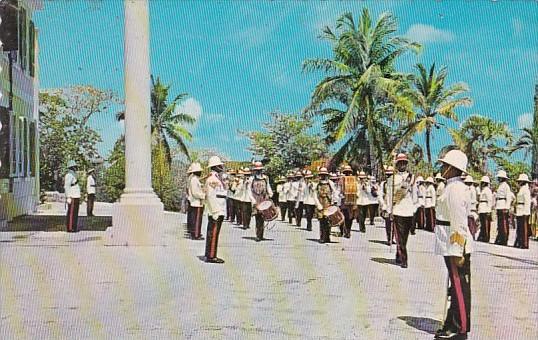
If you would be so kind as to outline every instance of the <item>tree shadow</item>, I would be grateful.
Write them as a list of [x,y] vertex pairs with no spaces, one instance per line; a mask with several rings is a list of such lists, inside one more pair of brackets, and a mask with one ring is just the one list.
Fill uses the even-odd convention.
[[534,266],[538,266],[538,261],[531,260],[522,258],[518,258],[511,256],[503,255],[489,252],[485,251],[478,251],[475,253],[479,253],[486,254],[498,257],[504,258],[518,262],[524,263],[527,264]]
[[369,240],[370,243],[382,244],[383,245],[388,246],[387,241],[377,240]]
[[[319,243],[319,239],[315,238],[317,239],[312,238],[308,238],[305,240],[317,243]],[[341,242],[331,241],[329,242],[324,243],[327,244],[329,243],[332,244],[338,244]]]
[[388,264],[400,267],[400,264],[397,264],[395,259],[379,258],[374,257],[370,259],[371,261],[382,264]]
[[409,326],[422,331],[426,332],[430,334],[435,334],[436,331],[442,327],[442,322],[434,319],[422,317],[404,316],[400,316],[397,318],[403,321]]

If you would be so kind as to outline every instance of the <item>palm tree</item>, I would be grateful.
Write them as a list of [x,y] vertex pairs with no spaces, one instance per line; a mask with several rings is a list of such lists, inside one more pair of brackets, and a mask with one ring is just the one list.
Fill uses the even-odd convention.
[[537,162],[538,156],[538,124],[536,121],[533,128],[522,128],[522,134],[519,139],[515,144],[512,150],[514,152],[519,150],[523,150],[525,159],[531,154],[532,158],[532,168],[533,174],[538,174],[538,166]]
[[[151,95],[151,124],[152,144],[158,149],[163,151],[166,157],[167,164],[170,165],[172,160],[170,143],[175,143],[182,152],[189,158],[189,153],[185,142],[192,140],[192,135],[184,126],[195,123],[195,118],[186,113],[181,112],[177,112],[177,106],[187,97],[187,93],[180,93],[170,102],[168,98],[171,85],[164,85],[158,76],[156,80],[152,75],[151,80],[152,84]],[[117,116],[118,120],[124,120],[124,112],[120,112]]]
[[309,106],[305,108],[305,114],[309,116],[319,115],[324,118],[323,128],[327,134],[326,142],[331,144],[347,138],[335,155],[344,158],[354,153],[368,154],[370,166],[375,169],[377,164],[383,160],[383,146],[387,141],[383,126],[387,121],[387,112],[409,119],[413,117],[412,104],[407,98],[401,95],[401,91],[405,86],[408,76],[395,71],[394,65],[399,56],[409,51],[419,51],[421,46],[395,34],[397,27],[397,21],[391,13],[382,13],[374,24],[367,8],[364,8],[357,25],[351,13],[345,13],[336,21],[336,30],[325,27],[320,38],[329,41],[333,46],[333,59],[321,58],[306,60],[303,64],[303,70],[308,72],[323,71],[328,75],[316,85]]
[[406,127],[403,140],[410,138],[418,133],[425,132],[425,139],[426,153],[428,162],[431,166],[432,162],[431,149],[431,140],[434,127],[438,129],[444,124],[439,122],[437,115],[450,120],[457,121],[457,117],[455,109],[460,106],[468,106],[472,104],[471,100],[468,96],[458,97],[459,95],[469,91],[468,86],[464,83],[457,83],[451,86],[445,86],[445,82],[447,77],[447,67],[442,67],[436,74],[435,69],[435,63],[430,67],[429,71],[420,63],[415,66],[418,72],[412,82],[412,88],[404,93],[412,100],[415,107],[420,111],[415,120]]
[[472,115],[457,129],[449,129],[450,134],[456,147],[463,151],[468,157],[471,170],[478,173],[488,173],[488,160],[498,161],[506,157],[510,152],[510,147],[513,137],[507,125],[501,122],[496,122],[490,118],[477,115]]

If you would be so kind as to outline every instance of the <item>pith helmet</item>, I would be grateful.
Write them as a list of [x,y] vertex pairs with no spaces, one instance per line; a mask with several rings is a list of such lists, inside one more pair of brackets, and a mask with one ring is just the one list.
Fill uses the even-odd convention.
[[433,185],[434,181],[434,180],[432,176],[430,176],[424,181],[427,183],[432,183]]
[[304,174],[304,177],[307,178],[312,178],[313,176],[312,172],[310,170],[306,170]]
[[201,172],[202,170],[202,168],[200,164],[196,162],[195,162],[191,164],[187,172],[188,173]]
[[218,156],[213,156],[209,159],[208,164],[208,168],[214,167],[217,166],[224,165],[224,164]]
[[400,162],[406,162],[406,163],[408,162],[408,158],[406,154],[402,153],[401,153],[397,155],[395,161],[396,164]]
[[342,172],[342,173],[346,173],[347,172],[352,173],[353,171],[351,167],[352,166],[347,165],[343,167]]
[[508,178],[506,171],[502,170],[499,170],[496,177],[499,178],[509,179]]
[[442,174],[438,173],[437,174],[435,177],[436,181],[437,180],[445,181],[445,178],[440,175]]
[[466,177],[464,181],[466,183],[474,183],[474,180],[472,176],[470,175],[466,176]]
[[95,169],[92,168],[90,169],[86,172],[91,173],[95,172]]
[[530,182],[529,178],[527,174],[520,174],[517,180],[517,182]]
[[321,175],[329,175],[327,168],[323,167],[322,166],[319,170],[318,174]]
[[333,180],[338,180],[339,178],[337,174],[335,173],[330,173],[330,179]]
[[416,180],[417,183],[421,183],[425,181],[424,180],[423,176],[418,176]]
[[394,170],[394,167],[392,166],[388,166],[387,168],[386,166],[385,173],[388,174],[393,174]]
[[72,168],[77,166],[76,162],[74,160],[70,160],[69,162],[68,160],[67,167],[68,168]]
[[481,182],[484,183],[490,184],[490,178],[488,176],[484,176],[481,178]]
[[358,175],[359,178],[366,178],[367,176],[365,172],[364,171],[360,171]]
[[459,150],[452,150],[448,152],[447,152],[443,158],[438,161],[449,165],[464,172],[467,172],[467,168],[468,160],[467,156],[461,151]]
[[253,170],[263,170],[264,168],[262,162],[256,161],[258,162],[254,162],[253,166]]
[[250,169],[247,167],[246,166],[243,170],[243,174],[246,175],[250,175],[251,173]]

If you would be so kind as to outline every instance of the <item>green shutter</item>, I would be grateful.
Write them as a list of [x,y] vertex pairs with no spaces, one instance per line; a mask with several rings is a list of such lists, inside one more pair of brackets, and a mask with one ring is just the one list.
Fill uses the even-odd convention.
[[33,77],[35,76],[35,60],[36,36],[35,26],[33,21],[30,21],[29,34],[29,66],[30,76]]

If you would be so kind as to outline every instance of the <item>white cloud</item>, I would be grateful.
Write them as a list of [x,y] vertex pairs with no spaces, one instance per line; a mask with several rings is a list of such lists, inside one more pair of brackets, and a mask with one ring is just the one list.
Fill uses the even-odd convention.
[[204,122],[211,123],[217,123],[222,122],[225,118],[226,117],[222,114],[205,114],[204,117]]
[[525,128],[529,128],[532,126],[533,122],[533,117],[532,113],[524,113],[518,117],[518,126],[520,129]]
[[193,127],[193,131],[195,129],[199,121],[203,111],[201,105],[196,99],[192,98],[188,98],[178,106],[176,108],[176,112],[181,112],[189,115],[196,119],[196,123]]
[[415,24],[410,26],[408,30],[405,35],[408,38],[414,41],[421,43],[449,42],[454,40],[455,36],[452,32],[444,30],[438,29],[433,26],[422,24]]

